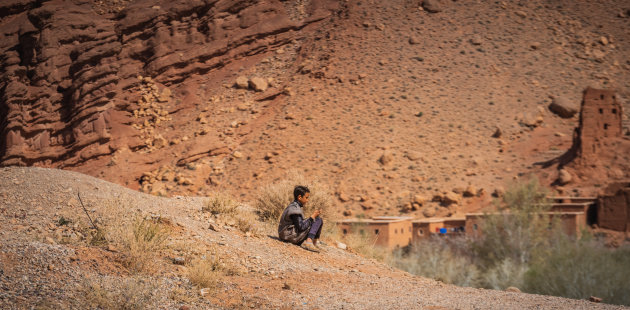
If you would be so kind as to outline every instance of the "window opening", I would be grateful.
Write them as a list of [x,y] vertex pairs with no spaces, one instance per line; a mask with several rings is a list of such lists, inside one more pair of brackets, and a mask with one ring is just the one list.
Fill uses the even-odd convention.
[[608,124],[604,124],[604,129],[607,130],[609,125]]
[[599,110],[600,115],[601,114],[603,114],[603,110],[601,107]]
[[612,110],[613,115],[614,114],[618,113],[617,112],[617,111],[614,107]]
[[375,235],[378,235],[379,233],[379,229],[375,229],[374,231]]

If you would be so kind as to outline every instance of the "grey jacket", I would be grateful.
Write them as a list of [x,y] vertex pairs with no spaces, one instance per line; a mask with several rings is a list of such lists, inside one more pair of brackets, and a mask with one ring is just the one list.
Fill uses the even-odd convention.
[[291,218],[292,215],[299,214],[303,219],[303,210],[298,201],[293,201],[286,207],[282,214],[279,222],[278,231],[278,235],[280,240],[288,242],[295,244],[300,244],[306,239],[310,229],[310,225],[312,225],[312,221],[308,220],[308,227],[301,231],[295,226]]

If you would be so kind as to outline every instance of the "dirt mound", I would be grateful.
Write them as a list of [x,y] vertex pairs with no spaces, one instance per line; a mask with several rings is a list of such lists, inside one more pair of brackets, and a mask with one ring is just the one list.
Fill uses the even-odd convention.
[[[327,308],[449,308],[525,309],[534,308],[611,309],[620,307],[547,296],[458,287],[414,276],[330,245],[319,255],[279,241],[266,235],[243,233],[229,224],[217,226],[212,230],[207,228],[212,218],[209,212],[202,211],[206,199],[192,197],[162,198],[139,193],[114,184],[78,173],[53,169],[31,168],[0,168],[0,308],[124,308],[178,309],[239,308],[276,309],[284,307],[304,309]],[[114,243],[107,245],[94,245],[90,236],[87,211],[109,238],[117,232],[115,226],[136,214],[160,220],[171,232],[163,249],[151,251],[151,271],[131,272],[126,262],[130,251]],[[211,287],[201,289],[193,283],[195,260],[219,260],[216,266],[230,266],[230,273],[223,276]],[[77,196],[78,191],[87,210],[83,211]]]

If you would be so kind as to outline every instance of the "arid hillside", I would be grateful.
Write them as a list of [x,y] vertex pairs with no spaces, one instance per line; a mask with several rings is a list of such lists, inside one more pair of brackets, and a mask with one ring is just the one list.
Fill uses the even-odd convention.
[[[559,157],[571,147],[579,113],[564,119],[548,110],[552,99],[578,107],[585,87],[615,90],[627,116],[630,93],[630,33],[630,1],[398,1],[264,1],[202,0],[158,1],[13,0],[0,2],[0,164],[5,165],[53,167],[81,172],[154,195],[203,195],[222,190],[252,201],[261,186],[283,179],[291,169],[328,184],[337,197],[336,215],[395,215],[403,211],[415,217],[444,216],[483,208],[494,191],[499,193],[509,182],[534,174],[550,186],[558,176],[558,166],[535,165]],[[628,158],[620,155],[580,178],[579,167],[572,167],[573,182],[556,189],[564,195],[590,195],[608,180],[628,178]],[[452,192],[460,198],[446,208],[433,199]],[[467,188],[474,198],[460,197]]]
[[623,307],[562,298],[513,292],[457,287],[429,279],[414,276],[336,247],[333,239],[325,239],[328,244],[321,253],[312,253],[293,245],[283,243],[269,235],[269,227],[245,215],[252,211],[240,204],[235,210],[219,209],[203,197],[157,197],[133,191],[118,185],[79,173],[54,169],[10,167],[0,169],[0,305],[2,309],[270,309],[480,309],[619,309]]

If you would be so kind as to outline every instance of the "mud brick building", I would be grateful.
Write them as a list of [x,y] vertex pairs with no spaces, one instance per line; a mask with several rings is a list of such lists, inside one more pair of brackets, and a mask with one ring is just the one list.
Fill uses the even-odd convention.
[[392,249],[409,245],[412,240],[412,228],[411,217],[383,216],[381,217],[375,217],[368,219],[348,219],[337,223],[339,227],[344,235],[351,233],[357,233],[374,239],[374,244],[386,248]]
[[621,182],[609,185],[598,198],[597,220],[599,227],[612,230],[630,232],[630,182]]

